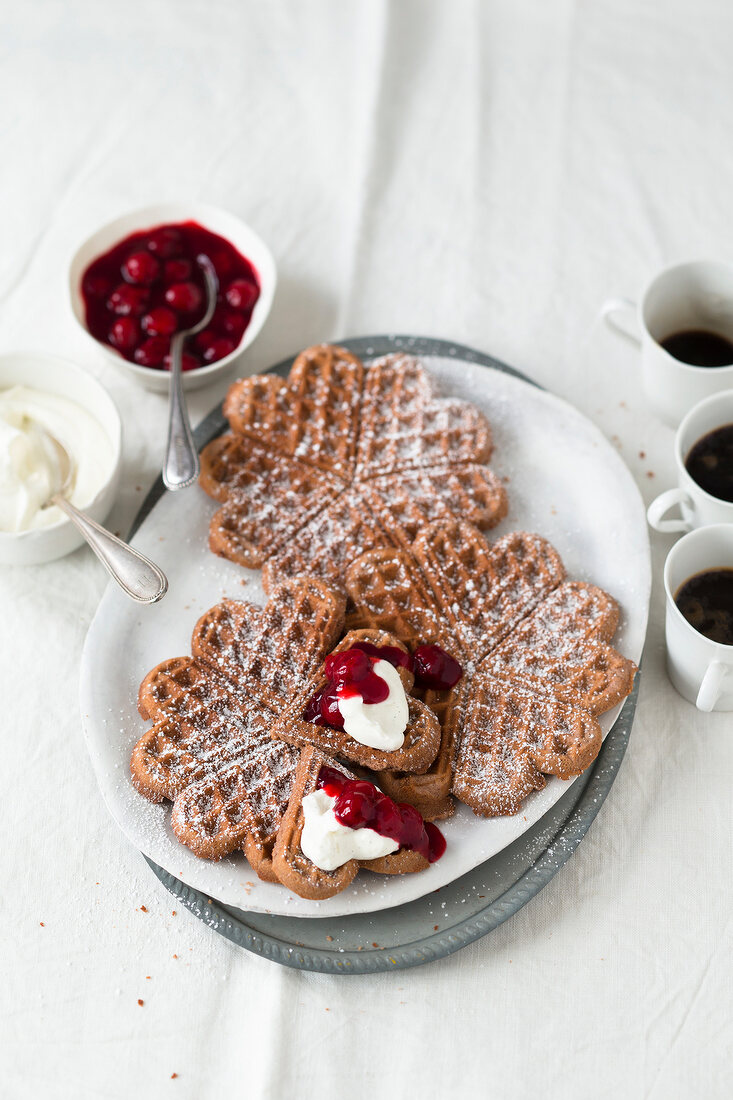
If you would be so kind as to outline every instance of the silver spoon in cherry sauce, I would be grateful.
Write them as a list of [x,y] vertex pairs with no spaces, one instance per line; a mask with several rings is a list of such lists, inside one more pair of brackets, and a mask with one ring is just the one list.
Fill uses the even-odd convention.
[[182,384],[182,363],[184,342],[206,328],[214,313],[218,291],[218,280],[212,261],[204,254],[200,254],[196,261],[204,275],[206,290],[206,307],[203,317],[193,326],[180,330],[173,335],[171,342],[171,376],[168,435],[165,460],[162,471],[163,482],[168,489],[174,491],[188,487],[198,479],[200,463],[192,432]]

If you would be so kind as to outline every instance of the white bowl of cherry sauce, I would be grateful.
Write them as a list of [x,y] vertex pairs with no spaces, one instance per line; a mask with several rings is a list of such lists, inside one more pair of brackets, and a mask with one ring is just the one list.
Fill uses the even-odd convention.
[[260,237],[234,214],[205,204],[171,202],[143,207],[104,225],[81,244],[70,264],[69,288],[72,313],[84,332],[118,366],[151,390],[166,391],[170,383],[170,339],[175,331],[194,326],[205,310],[205,282],[196,257],[203,252],[212,260],[220,283],[214,317],[204,331],[186,341],[183,359],[183,381],[186,389],[196,389],[209,383],[255,340],[270,311],[276,286],[276,269],[272,254]]

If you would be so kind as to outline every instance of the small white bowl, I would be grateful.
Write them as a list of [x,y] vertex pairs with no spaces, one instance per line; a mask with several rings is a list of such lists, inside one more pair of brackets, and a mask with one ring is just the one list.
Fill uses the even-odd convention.
[[[80,405],[99,423],[109,438],[112,451],[112,467],[110,476],[94,498],[83,510],[97,522],[103,523],[112,508],[120,477],[122,434],[121,419],[113,400],[101,384],[84,369],[62,358],[39,352],[19,351],[0,355],[0,391],[15,385],[23,385],[62,396]],[[51,561],[67,554],[83,543],[83,537],[69,519],[63,518],[56,523],[41,529],[22,532],[0,532],[0,564],[34,565]]]
[[184,389],[192,390],[207,385],[253,342],[263,326],[271,308],[276,286],[276,266],[269,248],[253,230],[234,214],[203,203],[166,202],[141,208],[120,217],[100,228],[79,247],[71,262],[69,272],[69,288],[71,308],[75,319],[96,348],[100,348],[114,365],[127,372],[149,390],[164,392],[170,388],[170,375],[168,371],[141,366],[124,359],[114,348],[97,340],[86,327],[84,305],[81,293],[81,283],[84,272],[91,262],[129,235],[164,224],[177,223],[193,220],[226,239],[254,265],[260,282],[260,295],[255,305],[250,322],[237,347],[231,354],[215,362],[183,374]]

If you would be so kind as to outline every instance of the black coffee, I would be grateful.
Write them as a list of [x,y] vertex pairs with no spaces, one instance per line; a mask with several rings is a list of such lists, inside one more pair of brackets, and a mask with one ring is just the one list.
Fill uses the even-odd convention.
[[733,342],[718,334],[707,330],[685,330],[673,334],[660,341],[662,347],[675,358],[686,364],[712,368],[733,365]]
[[687,621],[699,632],[714,641],[733,646],[733,568],[708,570],[692,576],[680,586],[675,596],[675,603]]
[[709,494],[723,501],[733,502],[733,423],[718,428],[701,437],[690,450],[685,461],[686,469],[695,482]]

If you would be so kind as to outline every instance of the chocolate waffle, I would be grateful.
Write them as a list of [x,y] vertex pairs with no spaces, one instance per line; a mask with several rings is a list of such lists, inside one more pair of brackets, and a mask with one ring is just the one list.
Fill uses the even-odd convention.
[[[438,719],[427,705],[411,695],[414,684],[414,675],[404,667],[397,670],[408,698],[409,718],[403,746],[399,749],[384,751],[360,743],[343,730],[306,721],[303,716],[308,701],[327,684],[326,678],[321,668],[316,676],[285,708],[271,730],[273,737],[300,746],[311,744],[330,756],[345,759],[373,771],[394,770],[417,773],[426,771],[436,757],[441,741],[441,729]],[[390,646],[407,651],[398,638],[384,631],[374,630],[350,631],[332,652],[344,651],[365,641],[379,647]]]
[[[142,681],[138,702],[140,714],[154,723],[133,748],[131,763],[133,783],[151,801],[173,801],[172,826],[177,838],[199,856],[216,860],[241,847],[259,876],[274,881],[271,852],[290,797],[299,757],[298,746],[306,745],[309,739],[292,735],[290,744],[272,737],[295,699],[304,699],[320,678],[323,661],[343,633],[344,598],[319,581],[305,578],[279,584],[265,608],[226,599],[203,614],[193,630],[192,657],[173,658],[158,665]],[[393,754],[366,750],[380,766],[428,766],[437,751],[441,735],[437,720],[425,704],[409,699],[410,719],[405,735],[405,747]],[[349,756],[343,745],[329,742],[330,730],[324,732],[324,749]],[[370,637],[386,637],[386,645],[397,640],[371,631]],[[405,673],[405,688],[412,687],[411,674]],[[315,736],[320,727],[308,726]]]
[[282,822],[273,851],[273,868],[278,880],[299,896],[313,900],[321,900],[332,896],[346,888],[362,868],[385,874],[409,873],[424,870],[429,866],[428,861],[417,852],[401,849],[389,855],[373,860],[351,859],[333,871],[323,871],[302,853],[300,842],[304,824],[302,799],[315,790],[321,768],[324,764],[335,767],[349,777],[351,773],[341,765],[336,765],[312,745],[303,749],[293,785],[290,801]]
[[162,662],[145,677],[139,692],[140,715],[154,723],[135,745],[131,761],[132,780],[139,791],[153,801],[173,800],[172,826],[178,838],[197,854],[214,860],[242,847],[259,876],[272,880],[271,850],[289,798],[298,758],[297,749],[271,739],[271,728],[285,700],[311,679],[343,631],[344,599],[318,581],[289,581],[276,588],[265,608],[227,600],[211,609],[195,624],[191,656]]
[[618,624],[618,609],[612,598],[593,585],[567,581],[558,553],[540,536],[518,532],[503,537],[492,545],[471,525],[456,520],[430,525],[420,532],[410,550],[380,550],[362,555],[347,571],[346,585],[353,610],[349,624],[392,632],[411,648],[425,641],[436,641],[463,664],[464,678],[449,692],[432,693],[425,699],[442,718],[442,746],[432,766],[422,775],[412,776],[400,771],[380,774],[380,784],[391,797],[413,803],[428,820],[451,813],[451,792],[483,816],[517,812],[527,792],[545,786],[545,773],[567,778],[581,773],[596,757],[602,739],[596,717],[620,702],[632,689],[635,666],[608,645]]
[[492,449],[490,427],[481,413],[467,402],[435,397],[429,377],[416,358],[396,353],[376,361],[368,368],[344,348],[322,345],[305,350],[296,360],[286,381],[273,376],[257,376],[236,382],[229,390],[223,409],[233,431],[207,445],[202,454],[201,486],[222,505],[210,522],[210,549],[246,567],[263,568],[263,580],[268,591],[282,580],[303,574],[320,577],[338,588],[346,569],[360,553],[383,547],[409,547],[420,530],[433,521],[459,515],[481,528],[491,527],[506,514],[506,493],[486,464]]

